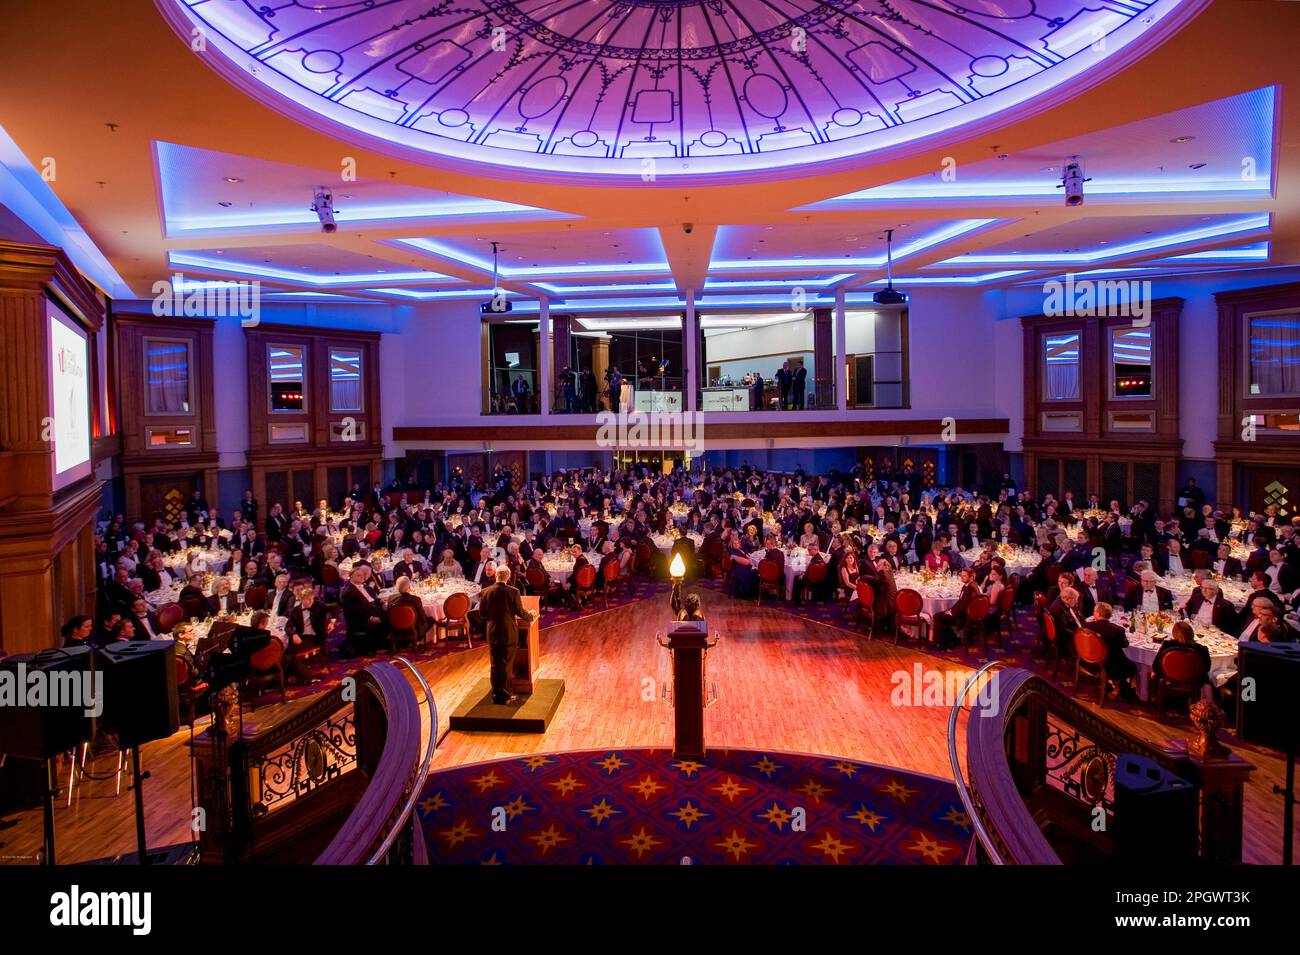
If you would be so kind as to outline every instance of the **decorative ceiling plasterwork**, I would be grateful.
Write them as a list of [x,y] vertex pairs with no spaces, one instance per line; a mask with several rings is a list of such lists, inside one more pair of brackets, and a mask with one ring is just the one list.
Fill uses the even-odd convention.
[[545,173],[668,177],[777,169],[848,159],[985,119],[1058,88],[1074,92],[1075,78],[1122,53],[1131,56],[1187,18],[1200,0],[675,0],[310,0],[264,4],[231,0],[157,0],[169,19],[215,65],[267,103],[308,121],[323,118],[378,142],[455,162],[486,163]]

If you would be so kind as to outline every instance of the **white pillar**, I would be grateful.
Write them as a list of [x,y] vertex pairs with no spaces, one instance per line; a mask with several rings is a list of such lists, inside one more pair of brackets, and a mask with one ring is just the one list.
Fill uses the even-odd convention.
[[847,410],[847,394],[848,386],[847,363],[846,322],[845,300],[846,296],[845,289],[841,286],[836,289],[835,308],[836,367],[835,374],[837,407],[842,412]]
[[551,380],[551,327],[549,311],[549,298],[543,295],[539,300],[539,341],[538,374],[539,408],[542,415],[549,415],[553,388]]
[[698,410],[698,394],[697,387],[699,379],[697,365],[698,326],[695,302],[695,289],[687,289],[686,317],[683,330],[685,363],[683,370],[683,388],[685,392],[684,410],[693,413]]

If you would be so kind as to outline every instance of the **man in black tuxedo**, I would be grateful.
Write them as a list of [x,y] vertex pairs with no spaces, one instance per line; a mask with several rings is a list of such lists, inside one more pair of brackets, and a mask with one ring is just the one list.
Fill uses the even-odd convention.
[[788,360],[775,372],[774,377],[777,383],[779,394],[780,410],[787,410],[790,406],[791,373]]
[[796,409],[804,409],[805,403],[807,369],[801,364],[795,367],[791,375],[791,384],[790,384],[792,407]]
[[1171,592],[1166,588],[1157,585],[1158,578],[1154,571],[1148,569],[1141,572],[1139,587],[1130,589],[1126,595],[1125,606],[1131,612],[1137,610],[1147,613],[1172,610],[1173,601]]
[[493,702],[498,705],[512,702],[518,699],[510,692],[509,683],[514,658],[520,639],[520,625],[526,627],[532,622],[531,614],[524,610],[518,590],[509,584],[511,576],[508,567],[497,567],[496,582],[481,592],[479,605],[490,650],[491,665],[490,670]]
[[271,542],[277,542],[281,540],[289,525],[289,520],[282,512],[282,506],[276,502],[272,507],[266,521],[266,532],[267,540]]
[[1108,678],[1117,684],[1121,698],[1130,701],[1137,701],[1137,696],[1132,681],[1136,673],[1136,666],[1123,651],[1128,645],[1127,635],[1124,629],[1110,620],[1114,609],[1110,603],[1103,601],[1096,604],[1093,613],[1085,623],[1086,628],[1098,634],[1107,648],[1107,656],[1103,665]]
[[1215,581],[1207,578],[1201,581],[1200,587],[1191,594],[1184,608],[1187,617],[1195,623],[1203,626],[1212,625],[1228,633],[1234,632],[1238,616],[1235,606],[1223,596],[1221,589]]
[[1066,657],[1072,654],[1075,634],[1083,622],[1078,610],[1079,599],[1078,592],[1072,588],[1064,588],[1049,608],[1049,612],[1055,622],[1057,646],[1061,657]]
[[367,655],[384,637],[385,621],[383,608],[365,585],[367,576],[365,567],[355,567],[341,593],[340,600],[347,629],[347,644],[354,650]]

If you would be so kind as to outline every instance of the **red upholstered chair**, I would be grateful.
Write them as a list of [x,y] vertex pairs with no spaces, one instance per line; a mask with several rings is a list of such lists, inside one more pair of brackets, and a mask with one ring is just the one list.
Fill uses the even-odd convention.
[[369,547],[373,549],[378,542],[382,539],[382,534],[377,528],[369,532],[365,535],[365,539]]
[[648,577],[653,573],[654,565],[654,556],[652,548],[649,542],[642,540],[637,544],[635,552],[635,565],[637,572]]
[[169,634],[175,627],[186,619],[184,608],[178,603],[172,602],[164,605],[158,610],[157,617],[159,630]]
[[731,562],[725,558],[725,550],[720,540],[713,540],[708,543],[705,549],[706,571],[711,577],[722,576]]
[[987,621],[991,606],[988,596],[980,595],[972,600],[966,609],[966,622],[963,628],[967,650],[973,648],[977,635],[980,640],[982,649],[987,649],[988,634]]
[[1057,639],[1056,623],[1053,617],[1044,609],[1040,622],[1042,636],[1041,638],[1046,648],[1046,657],[1052,664],[1051,676],[1053,680],[1057,677],[1060,661],[1060,649]]
[[579,608],[588,602],[594,604],[595,594],[596,568],[589,563],[578,570],[574,576],[575,584],[575,602]]
[[758,595],[758,600],[760,604],[764,593],[771,593],[779,602],[783,596],[784,575],[781,567],[774,559],[764,558],[759,562],[758,569],[759,586]]
[[829,565],[824,562],[809,565],[803,577],[803,596],[807,599],[811,599],[814,589],[824,584],[829,574]]
[[1208,673],[1208,665],[1205,657],[1190,647],[1171,646],[1159,661],[1159,666],[1153,668],[1150,679],[1154,690],[1153,695],[1158,713],[1163,710],[1167,696],[1171,694],[1187,696],[1191,703],[1206,684]]
[[603,583],[601,595],[607,609],[610,596],[616,595],[621,588],[622,582],[620,575],[620,564],[616,561],[608,562],[601,572]]
[[868,640],[874,636],[874,614],[875,592],[869,581],[861,579],[856,582],[857,604],[857,623],[861,623],[865,620],[867,624]]
[[286,689],[283,663],[285,648],[281,640],[273,636],[265,646],[253,653],[249,659],[252,674],[243,681],[246,687],[257,686],[268,679],[279,684],[281,703],[285,701]]
[[929,621],[921,614],[924,604],[923,596],[917,591],[910,588],[903,588],[897,592],[897,611],[895,617],[895,644],[897,644],[901,633],[904,627],[915,627],[917,639],[923,642],[928,641]]
[[1075,635],[1074,644],[1076,655],[1075,694],[1078,694],[1082,675],[1095,676],[1100,682],[1098,703],[1099,707],[1104,707],[1108,682],[1104,666],[1107,655],[1107,647],[1098,634],[1090,629],[1080,628]]
[[262,610],[266,609],[268,601],[268,588],[263,585],[254,585],[249,587],[245,593],[245,606],[250,609],[255,610]]
[[537,595],[542,602],[549,600],[553,602],[560,589],[554,583],[544,568],[534,565],[528,565],[525,570],[525,580],[529,593]]
[[321,598],[326,606],[331,608],[338,606],[341,592],[341,577],[337,565],[330,563],[324,563],[321,567]]
[[1190,568],[1194,570],[1203,569],[1208,569],[1211,562],[1211,556],[1208,551],[1195,549],[1190,552]]
[[185,725],[194,726],[196,703],[209,689],[208,684],[200,679],[193,658],[188,652],[179,652],[181,644],[177,644],[176,665],[176,674],[178,701],[187,713]]
[[472,649],[472,638],[469,625],[468,616],[470,608],[470,597],[463,592],[458,591],[448,596],[444,602],[443,609],[444,619],[437,622],[436,627],[438,633],[448,638],[454,633],[463,633],[466,638],[468,647]]
[[1007,585],[999,594],[997,603],[998,613],[998,627],[996,632],[998,641],[1000,646],[1005,646],[1004,634],[1008,637],[1013,636],[1015,631],[1014,607],[1015,597],[1015,588],[1009,581]]
[[1054,563],[1047,568],[1045,575],[1049,585],[1049,589],[1057,585],[1059,577],[1062,571],[1059,563]]
[[397,605],[389,608],[387,612],[387,618],[391,650],[393,655],[397,654],[399,641],[408,639],[414,644],[418,637],[416,626],[416,616],[413,608],[405,605]]

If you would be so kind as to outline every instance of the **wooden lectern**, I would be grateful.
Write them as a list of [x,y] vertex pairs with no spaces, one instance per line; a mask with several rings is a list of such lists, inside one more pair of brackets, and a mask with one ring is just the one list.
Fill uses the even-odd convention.
[[521,697],[533,694],[536,688],[536,675],[540,658],[540,597],[524,595],[520,598],[524,609],[533,614],[533,619],[525,634],[521,631],[521,644],[514,657],[510,683],[510,690]]
[[706,703],[704,664],[706,650],[713,645],[708,639],[707,630],[704,621],[681,621],[673,624],[667,635],[667,640],[659,642],[669,650],[672,659],[673,699],[675,725],[673,755],[678,758],[699,758],[705,755],[704,732],[704,708]]

